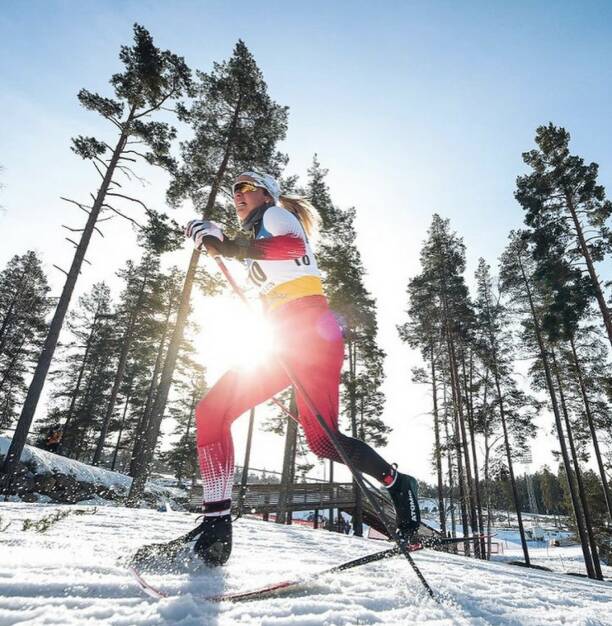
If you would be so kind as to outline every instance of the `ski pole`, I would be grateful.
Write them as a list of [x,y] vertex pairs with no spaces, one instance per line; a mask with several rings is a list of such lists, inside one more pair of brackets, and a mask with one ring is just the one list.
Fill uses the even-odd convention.
[[[432,589],[412,557],[406,546],[395,534],[392,526],[382,508],[367,488],[362,477],[349,458],[336,435],[317,409],[301,383],[290,367],[278,353],[276,357],[280,365],[287,375],[291,383],[302,397],[309,410],[326,433],[343,462],[348,468],[358,486],[385,527],[390,538],[394,539],[400,551],[406,558],[425,589],[434,600],[438,601]],[[219,268],[234,291],[246,305],[251,306],[241,288],[236,282],[222,259],[219,255],[213,255]]]

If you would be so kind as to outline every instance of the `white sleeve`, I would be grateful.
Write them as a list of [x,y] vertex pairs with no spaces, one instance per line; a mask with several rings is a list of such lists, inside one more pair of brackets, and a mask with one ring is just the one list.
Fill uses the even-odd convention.
[[304,231],[298,219],[289,211],[281,207],[275,205],[266,210],[263,219],[263,228],[270,236],[293,235],[304,239]]

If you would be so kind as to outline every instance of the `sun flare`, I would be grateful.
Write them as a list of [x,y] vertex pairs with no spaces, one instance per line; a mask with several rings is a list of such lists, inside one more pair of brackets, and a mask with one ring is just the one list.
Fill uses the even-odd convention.
[[213,298],[206,298],[197,309],[198,314],[194,316],[201,328],[200,334],[196,340],[198,350],[212,377],[210,382],[214,382],[215,374],[219,375],[231,367],[254,368],[272,357],[275,343],[273,330],[271,325],[257,306],[248,307],[236,297],[225,295]]

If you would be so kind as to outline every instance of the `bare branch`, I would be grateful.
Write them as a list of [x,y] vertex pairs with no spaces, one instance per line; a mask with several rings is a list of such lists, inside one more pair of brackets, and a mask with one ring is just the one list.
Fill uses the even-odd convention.
[[109,196],[118,197],[131,201],[140,205],[141,205],[148,214],[152,212],[150,210],[143,201],[121,194],[110,192],[106,194]]
[[144,227],[137,222],[137,221],[121,212],[113,207],[107,204],[104,204],[103,207],[107,208],[115,213],[121,217],[127,220],[132,223],[137,227],[142,230],[144,230]]
[[67,276],[68,276],[68,272],[67,272],[58,266],[54,264],[53,267],[54,267],[63,273]]
[[135,150],[125,150],[124,149],[123,154],[137,154],[135,155],[142,157],[140,158],[146,159],[146,156],[143,154]]
[[96,164],[93,160],[92,163],[103,180],[104,180],[105,176],[101,171],[97,164]]
[[132,181],[132,177],[131,177],[129,172],[130,172],[129,168],[122,166],[118,165],[117,168],[127,177],[130,182]]
[[62,197],[59,198],[67,202],[74,204],[80,208],[82,210],[88,214],[89,214],[92,207],[88,205],[83,204],[68,198]]
[[102,114],[103,116],[104,117],[110,121],[122,131],[123,131],[123,127],[121,123],[117,120],[111,116],[106,115]]
[[108,167],[105,162],[100,157],[96,155],[95,157],[94,155],[95,160],[99,162],[104,168],[108,169]]
[[135,159],[121,155],[118,159],[121,160],[125,160],[133,162],[136,162],[136,159]]
[[144,178],[137,175],[130,167],[126,166],[118,166],[121,171],[125,174],[131,182],[132,177],[136,179],[144,187],[148,185],[149,181]]
[[[86,229],[79,229],[71,228],[65,225],[61,225],[62,227],[71,232],[82,232]],[[103,237],[104,237],[103,233],[101,231],[98,227],[94,225],[94,230],[95,230]],[[99,222],[104,220],[97,220]]]

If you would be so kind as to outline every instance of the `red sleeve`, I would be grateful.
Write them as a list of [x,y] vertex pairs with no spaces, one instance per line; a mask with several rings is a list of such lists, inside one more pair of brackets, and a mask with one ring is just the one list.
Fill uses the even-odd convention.
[[249,241],[248,249],[245,252],[245,257],[258,260],[289,260],[299,258],[306,254],[306,250],[304,240],[300,237],[293,235],[278,235]]

